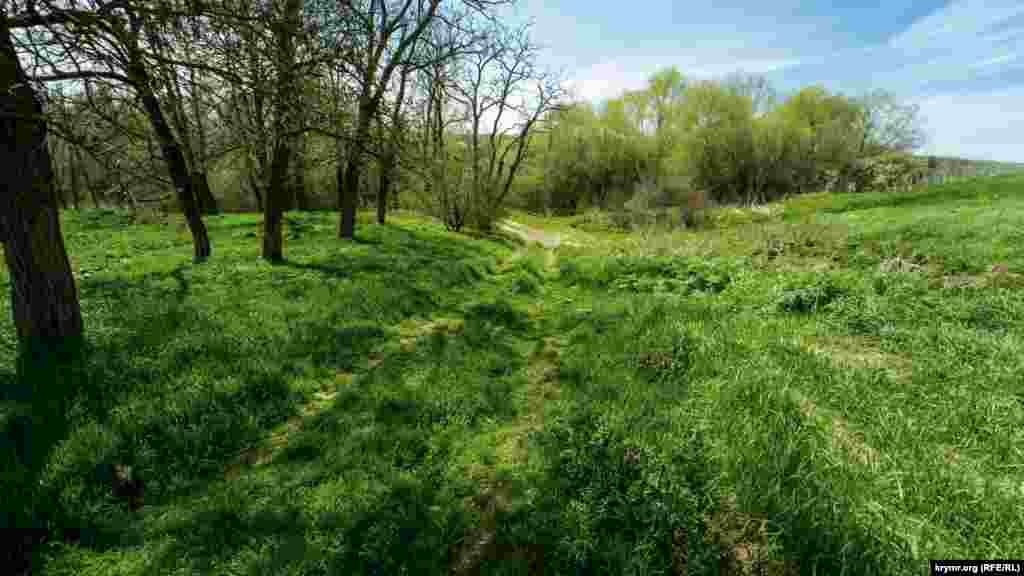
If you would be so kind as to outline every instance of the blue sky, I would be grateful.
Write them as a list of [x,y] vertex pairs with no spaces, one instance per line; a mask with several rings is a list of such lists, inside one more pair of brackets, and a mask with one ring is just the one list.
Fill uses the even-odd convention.
[[578,95],[596,101],[644,85],[646,78],[659,69],[674,64],[690,77],[710,77],[738,70],[764,73],[781,92],[819,83],[834,91],[855,95],[874,89],[884,89],[920,106],[929,140],[923,152],[974,158],[1024,162],[1024,0],[860,0],[816,1],[776,0],[520,0],[514,15],[535,21],[534,39],[545,46],[544,63],[563,72]]

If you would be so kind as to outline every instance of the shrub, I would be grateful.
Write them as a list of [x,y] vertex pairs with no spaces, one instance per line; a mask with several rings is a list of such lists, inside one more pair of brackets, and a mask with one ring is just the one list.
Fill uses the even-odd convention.
[[848,290],[844,287],[837,285],[831,276],[826,275],[815,278],[806,283],[794,285],[781,290],[776,301],[776,306],[779,311],[791,313],[813,313],[818,311],[848,294]]

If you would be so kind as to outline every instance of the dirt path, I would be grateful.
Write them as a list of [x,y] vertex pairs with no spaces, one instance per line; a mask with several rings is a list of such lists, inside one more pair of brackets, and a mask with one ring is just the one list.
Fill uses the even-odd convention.
[[519,223],[509,220],[504,220],[499,223],[499,228],[522,239],[528,243],[535,242],[540,244],[547,249],[555,249],[562,245],[573,246],[578,245],[570,241],[563,241],[562,235],[558,233],[552,233],[537,229],[531,228]]

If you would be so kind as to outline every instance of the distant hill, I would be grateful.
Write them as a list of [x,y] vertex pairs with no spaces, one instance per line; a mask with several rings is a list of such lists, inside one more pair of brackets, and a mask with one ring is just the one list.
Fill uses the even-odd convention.
[[950,178],[985,176],[991,176],[1024,171],[1024,163],[1017,163],[967,159],[951,157],[916,155],[923,162],[929,163],[929,180],[934,181],[943,181]]

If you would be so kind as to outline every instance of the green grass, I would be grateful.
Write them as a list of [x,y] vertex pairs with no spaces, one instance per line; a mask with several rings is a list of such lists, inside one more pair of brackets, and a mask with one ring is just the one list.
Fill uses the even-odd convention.
[[[579,223],[580,217],[542,219],[514,213],[512,219],[579,243],[549,252],[500,239],[450,234],[437,224],[406,215],[385,226],[362,222],[355,242],[336,241],[331,214],[288,214],[285,264],[272,266],[259,260],[259,216],[233,215],[209,218],[215,257],[192,266],[189,239],[175,224],[132,225],[119,212],[64,213],[65,232],[82,296],[89,341],[83,356],[40,373],[16,377],[13,326],[0,329],[2,508],[7,525],[46,528],[51,538],[35,549],[40,574],[739,574],[756,561],[771,574],[923,574],[929,558],[1007,558],[1024,549],[1021,375],[1024,371],[1024,178],[1006,176],[891,194],[809,195],[758,210],[719,209],[705,230],[626,234]],[[112,498],[100,470],[113,462],[130,463],[146,481],[146,506],[136,515]]]

